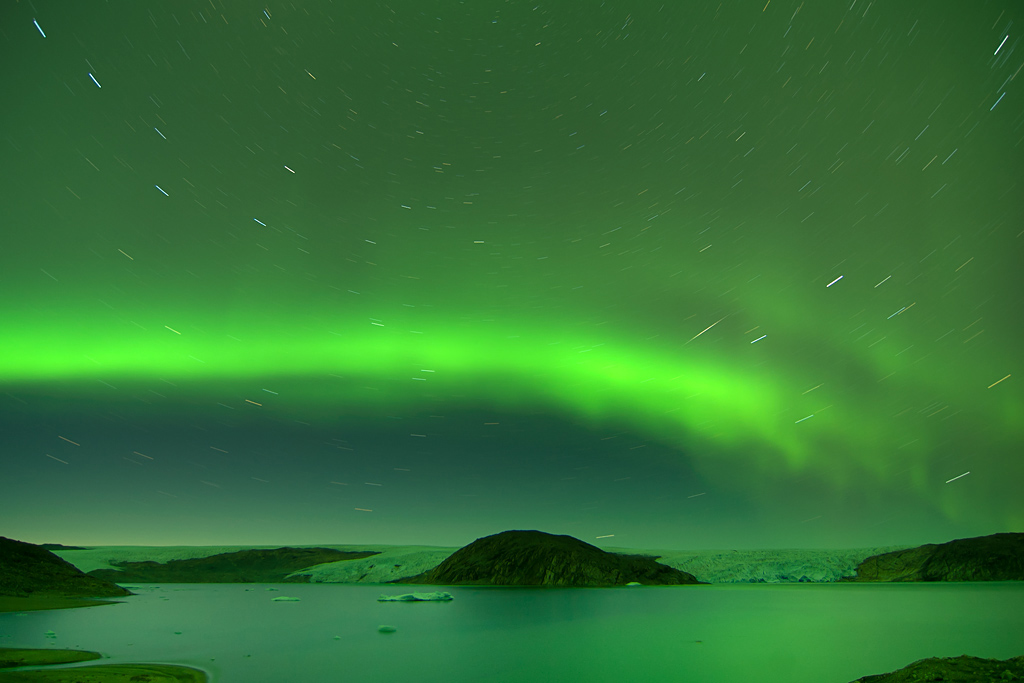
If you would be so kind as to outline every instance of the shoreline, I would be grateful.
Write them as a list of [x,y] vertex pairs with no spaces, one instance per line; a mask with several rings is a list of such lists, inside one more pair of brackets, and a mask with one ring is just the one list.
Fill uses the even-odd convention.
[[33,611],[87,607],[114,604],[118,604],[120,600],[111,600],[88,598],[49,596],[30,596],[24,597],[0,596],[0,613],[12,612]]
[[205,671],[191,667],[177,665],[138,663],[100,664],[52,669],[42,668],[22,669],[27,666],[38,667],[98,660],[103,657],[99,652],[67,649],[0,648],[0,682],[53,683],[126,683],[143,680],[153,683],[207,683],[211,679]]

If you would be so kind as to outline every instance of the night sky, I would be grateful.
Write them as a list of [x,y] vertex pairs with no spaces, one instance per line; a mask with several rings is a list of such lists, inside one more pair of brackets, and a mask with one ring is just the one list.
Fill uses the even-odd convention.
[[1024,6],[1018,1],[899,0],[683,2],[454,2],[22,2],[0,9],[3,75],[0,275],[0,526],[3,535],[37,543],[153,545],[367,543],[458,545],[507,529],[534,528],[611,546],[669,548],[849,547],[934,542],[1024,528],[1024,400],[1021,344],[1024,259]]

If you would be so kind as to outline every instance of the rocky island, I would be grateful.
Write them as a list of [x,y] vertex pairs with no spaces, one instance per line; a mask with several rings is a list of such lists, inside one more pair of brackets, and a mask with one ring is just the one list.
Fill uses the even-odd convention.
[[631,583],[651,585],[701,584],[693,575],[657,562],[655,557],[609,553],[568,535],[555,535],[533,530],[513,530],[481,538],[457,551],[432,570],[393,582],[420,584],[585,587],[621,586]]

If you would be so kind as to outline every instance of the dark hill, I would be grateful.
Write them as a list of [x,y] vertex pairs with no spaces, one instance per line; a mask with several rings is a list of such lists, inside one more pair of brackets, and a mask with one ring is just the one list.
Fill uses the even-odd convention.
[[573,537],[565,535],[554,535],[538,531],[513,530],[481,538],[457,551],[432,570],[416,576],[398,580],[393,583],[453,585],[564,586],[582,587],[613,586],[635,582],[652,585],[700,584],[692,575],[656,562],[652,557],[609,553]]
[[296,548],[284,547],[275,549],[257,549],[223,553],[202,558],[176,560],[160,563],[152,561],[118,562],[112,564],[120,569],[99,569],[91,571],[88,575],[122,583],[246,583],[309,582],[309,576],[287,577],[293,572],[319,564],[364,558],[378,553],[372,551],[358,552],[348,552],[325,548]]
[[102,597],[131,595],[131,592],[105,580],[87,575],[51,552],[33,544],[0,537],[0,596],[27,597]]
[[928,544],[914,548],[867,557],[858,567],[856,576],[843,580],[856,581],[882,581],[895,582],[918,581],[995,581],[1024,580],[1024,533],[1002,533],[994,535],[955,540],[944,544]]

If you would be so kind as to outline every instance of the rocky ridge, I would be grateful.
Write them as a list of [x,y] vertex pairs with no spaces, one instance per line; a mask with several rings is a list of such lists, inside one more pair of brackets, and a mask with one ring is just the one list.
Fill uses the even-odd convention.
[[993,535],[956,540],[942,544],[929,544],[868,557],[857,567],[856,576],[843,580],[864,582],[871,581],[904,582],[913,581],[1001,581],[1024,580],[1024,533],[1000,533]]
[[86,575],[71,564],[47,550],[36,545],[0,536],[0,596],[19,597],[106,597],[132,595],[131,592],[106,580]]
[[348,552],[326,548],[303,548],[284,547],[273,549],[255,549],[224,553],[198,558],[172,560],[162,563],[151,561],[125,561],[113,563],[114,569],[97,569],[88,573],[92,576],[121,583],[272,583],[279,582],[302,583],[309,582],[309,575],[291,575],[295,572],[313,567],[320,564],[366,558],[377,553],[372,551],[362,552]]

